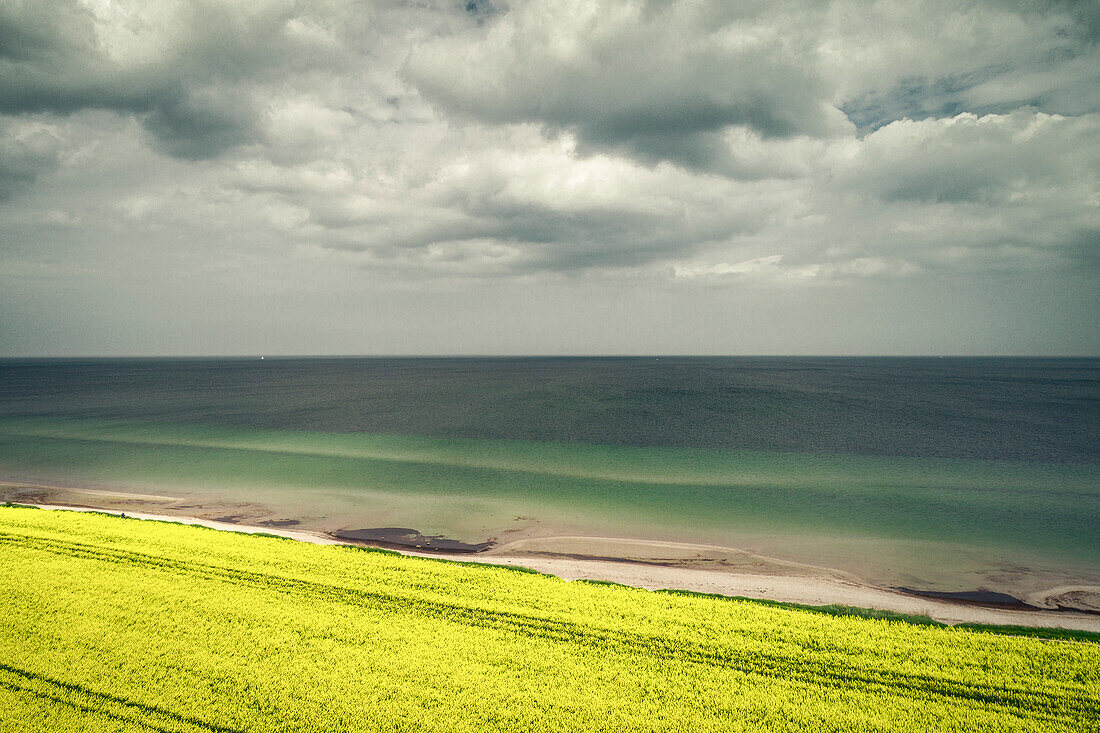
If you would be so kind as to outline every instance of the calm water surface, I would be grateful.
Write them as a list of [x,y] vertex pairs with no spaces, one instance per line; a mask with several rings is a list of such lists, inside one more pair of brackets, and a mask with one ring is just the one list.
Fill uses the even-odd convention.
[[707,358],[445,359],[270,359],[0,360],[0,479],[78,484],[249,502],[317,526],[406,526],[476,540],[509,527],[555,526],[583,532],[721,542],[840,565],[889,565],[896,578],[930,578],[952,562],[999,572],[1012,567],[1061,567],[1100,582],[1100,359]]

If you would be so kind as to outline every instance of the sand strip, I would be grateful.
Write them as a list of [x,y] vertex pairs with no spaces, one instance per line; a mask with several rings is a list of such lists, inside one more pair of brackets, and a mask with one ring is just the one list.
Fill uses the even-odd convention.
[[[915,596],[862,583],[848,577],[816,577],[803,574],[813,566],[800,565],[801,574],[736,573],[728,571],[654,565],[641,563],[564,557],[489,553],[463,554],[433,553],[398,550],[402,555],[523,567],[571,580],[583,579],[609,581],[646,589],[675,589],[813,605],[836,604],[927,616],[947,624],[971,623],[1075,629],[1100,632],[1100,616],[1068,611],[1004,609]],[[219,522],[200,518],[49,504],[31,504],[45,510],[93,511],[142,519],[165,521],[249,534],[262,533],[321,545],[362,544],[341,541],[323,533]],[[622,539],[624,543],[645,542]]]

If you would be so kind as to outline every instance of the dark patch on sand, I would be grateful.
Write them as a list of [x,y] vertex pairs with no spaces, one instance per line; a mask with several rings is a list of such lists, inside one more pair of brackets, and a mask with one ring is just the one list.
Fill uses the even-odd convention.
[[1090,591],[1070,591],[1046,599],[1055,605],[1058,610],[1065,610],[1100,615],[1100,594]]
[[5,501],[11,501],[24,502],[30,504],[51,504],[56,503],[56,494],[51,494],[44,492],[23,491],[21,492],[6,492],[2,495]]
[[[59,499],[64,490],[41,486],[13,486],[0,486],[0,499],[31,504],[53,504],[60,503]],[[76,506],[72,502],[64,502]]]
[[210,521],[235,524],[239,523],[244,516],[240,514],[236,514],[234,515],[228,515],[220,517],[211,518]]
[[336,539],[359,542],[385,548],[456,553],[473,553],[482,552],[489,549],[495,544],[491,541],[475,544],[466,543],[442,536],[426,536],[413,529],[405,528],[384,527],[349,530],[336,530],[330,533]]
[[271,520],[266,520],[258,522],[259,525],[267,527],[278,528],[292,527],[300,524],[300,521],[296,519],[275,519]]
[[982,589],[971,591],[960,591],[956,592],[921,590],[904,587],[896,587],[895,590],[910,595],[919,597],[950,601],[963,604],[1038,611],[1043,610],[1009,594]]
[[702,557],[704,556],[667,558],[655,557],[646,558],[640,557],[616,556],[531,550],[524,550],[514,554],[526,556],[591,561],[681,569],[698,569],[745,573],[754,573],[767,572],[769,568],[767,563],[757,560],[738,561],[728,558]]

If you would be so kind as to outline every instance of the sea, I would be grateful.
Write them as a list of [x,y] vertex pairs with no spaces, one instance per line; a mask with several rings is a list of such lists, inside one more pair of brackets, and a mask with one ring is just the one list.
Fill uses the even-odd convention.
[[582,357],[570,358],[256,358],[0,359],[0,481],[10,486],[63,486],[171,497],[176,508],[322,530],[398,527],[472,543],[557,535],[650,539],[749,549],[767,556],[839,569],[876,582],[950,590],[1043,582],[1100,583],[1100,359],[1050,358]]

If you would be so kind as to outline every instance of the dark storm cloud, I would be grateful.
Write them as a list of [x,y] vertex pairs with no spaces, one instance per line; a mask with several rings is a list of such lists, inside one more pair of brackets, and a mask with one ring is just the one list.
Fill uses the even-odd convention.
[[578,209],[563,211],[536,204],[521,205],[496,202],[473,207],[472,214],[489,223],[483,235],[521,247],[525,256],[516,266],[523,271],[548,270],[566,272],[595,268],[634,267],[691,251],[714,236],[727,237],[732,233],[728,222],[711,230],[686,227],[684,221],[666,214],[625,210]]
[[445,263],[449,251],[458,259],[479,251],[484,243],[495,243],[508,252],[507,258],[497,257],[494,267],[486,269],[485,274],[499,275],[546,271],[571,272],[588,269],[635,267],[695,251],[700,245],[760,226],[760,217],[732,214],[691,222],[685,214],[642,210],[624,205],[601,208],[581,205],[554,207],[544,203],[515,200],[503,193],[471,198],[466,191],[453,190],[442,200],[419,202],[415,218],[404,211],[377,216],[358,218],[319,208],[311,220],[326,227],[328,246],[349,251],[371,251],[392,263],[406,266],[409,261],[425,266],[424,254],[432,249]]
[[144,127],[154,135],[162,149],[171,156],[193,160],[213,157],[224,151],[253,140],[257,133],[254,121],[255,112],[249,102],[224,95],[197,95],[191,94],[155,105],[143,119]]
[[72,57],[80,55],[81,51],[93,43],[90,24],[83,23],[85,14],[78,5],[44,2],[40,4],[13,3],[0,6],[0,58],[10,62],[23,62],[46,61],[66,56]]
[[162,150],[172,156],[190,159],[214,158],[232,147],[258,139],[258,105],[252,100],[260,84],[283,77],[296,66],[324,63],[324,56],[309,62],[309,46],[289,37],[286,24],[292,17],[292,4],[282,4],[263,11],[242,12],[218,3],[193,2],[170,6],[173,12],[144,35],[113,40],[114,44],[127,43],[131,46],[119,54],[97,34],[97,17],[88,6],[74,0],[44,0],[40,2],[16,2],[0,6],[0,114],[42,113],[69,114],[89,109],[107,110],[138,118]]
[[547,23],[545,8],[525,7],[500,17],[489,29],[440,39],[413,52],[405,73],[421,93],[445,111],[492,123],[534,122],[575,134],[581,151],[615,151],[649,164],[665,160],[693,169],[737,174],[721,136],[725,129],[740,126],[766,138],[832,135],[847,128],[842,114],[830,104],[831,89],[814,70],[814,51],[772,32],[737,24],[737,18],[722,19],[705,7],[698,12],[677,4],[620,6],[605,3],[579,7],[564,2],[553,10],[554,22]]
[[563,130],[575,136],[580,154],[612,152],[652,166],[664,160],[694,170],[747,178],[762,176],[737,165],[736,148],[727,139],[729,130],[739,128],[766,139],[846,135],[852,122],[863,134],[899,119],[1002,113],[1027,105],[1049,113],[1080,114],[1100,109],[1100,61],[1092,29],[1099,14],[1094,3],[989,2],[960,5],[930,0],[927,4],[881,3],[839,0],[831,3],[779,3],[758,6],[715,3],[560,3],[553,9],[525,3],[485,25],[458,31],[414,49],[404,73],[425,97],[445,113],[492,124],[532,122],[552,133]]
[[78,3],[55,0],[39,2],[22,2],[0,5],[0,112],[12,114],[43,112],[69,113],[91,107],[134,112],[150,109],[160,100],[174,99],[182,93],[177,84],[156,78],[152,73],[121,68],[104,58],[98,49],[91,13]]

